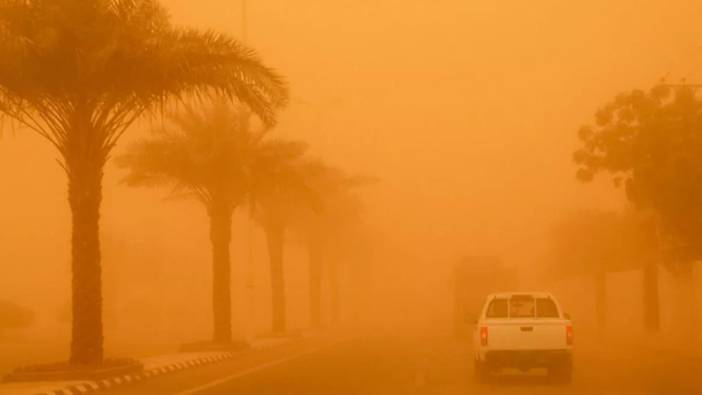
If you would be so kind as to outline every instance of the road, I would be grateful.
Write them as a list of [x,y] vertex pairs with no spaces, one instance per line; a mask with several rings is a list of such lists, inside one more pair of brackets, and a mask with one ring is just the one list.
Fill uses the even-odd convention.
[[403,337],[389,335],[358,338],[337,343],[299,345],[264,356],[258,355],[250,361],[246,357],[236,361],[191,370],[106,392],[110,395],[144,395],[149,394],[198,395],[332,395],[495,394],[533,395],[538,394],[669,394],[682,395],[702,394],[701,367],[697,361],[684,361],[641,354],[581,352],[576,359],[576,370],[572,385],[552,384],[537,372],[529,375],[509,374],[490,384],[480,384],[473,375],[469,347],[466,343],[447,338]]

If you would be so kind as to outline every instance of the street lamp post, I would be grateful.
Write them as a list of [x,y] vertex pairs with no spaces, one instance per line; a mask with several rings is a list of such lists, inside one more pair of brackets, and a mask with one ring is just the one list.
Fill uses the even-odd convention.
[[247,43],[248,39],[248,1],[246,0],[241,0],[241,4],[242,6],[241,10],[242,20],[242,41]]
[[[247,321],[245,325],[247,341],[252,342],[255,336],[255,296],[254,287],[255,289],[254,256],[253,225],[250,218],[244,217],[244,241],[246,245],[246,262],[245,285],[247,300]],[[242,41],[247,44],[248,38],[248,0],[241,0],[241,27]],[[244,116],[248,117],[244,123],[246,129],[250,128],[248,111]]]

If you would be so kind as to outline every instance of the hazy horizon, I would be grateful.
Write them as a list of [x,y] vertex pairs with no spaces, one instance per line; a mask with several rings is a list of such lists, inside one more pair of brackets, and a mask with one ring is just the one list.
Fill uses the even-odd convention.
[[[376,257],[380,274],[403,268],[392,286],[404,292],[413,287],[429,297],[462,255],[496,255],[512,266],[540,261],[550,225],[566,214],[581,210],[618,210],[628,205],[623,195],[604,177],[589,185],[576,181],[572,153],[578,147],[577,130],[583,124],[592,123],[594,111],[623,91],[649,88],[661,80],[702,82],[702,5],[687,1],[648,2],[599,0],[580,3],[552,1],[512,2],[440,0],[435,2],[379,1],[310,1],[261,0],[249,3],[249,45],[291,84],[291,105],[281,113],[275,133],[308,142],[312,154],[353,173],[377,177],[379,183],[363,188],[366,220],[381,242]],[[124,174],[110,162],[106,171],[101,225],[106,289],[107,340],[117,333],[117,311],[149,298],[162,314],[198,314],[204,334],[209,324],[209,246],[206,215],[195,202],[164,202],[165,190],[133,189],[119,183]],[[56,151],[39,137],[23,129],[12,130],[7,122],[0,140],[0,172],[4,204],[0,206],[0,262],[7,262],[11,275],[0,276],[0,298],[21,302],[48,322],[69,301],[70,221],[63,170],[55,163]],[[219,0],[163,0],[176,24],[216,30],[241,37],[240,2]],[[244,224],[240,214],[235,222],[232,248],[235,317],[241,322],[247,314],[242,285],[246,274]],[[139,122],[117,147],[117,156],[132,140],[147,135],[148,122]],[[254,236],[256,267],[265,267],[265,245],[259,229]],[[265,269],[257,268],[257,300],[267,300]],[[303,274],[291,276],[292,298],[305,296]],[[306,259],[301,247],[292,244],[288,251],[292,268]],[[293,322],[304,322],[304,302],[291,302]],[[131,278],[142,278],[130,294],[120,293]],[[261,328],[266,321],[264,309],[257,315]],[[193,294],[177,294],[184,287],[192,287]],[[158,278],[160,289],[153,289],[152,278]]]

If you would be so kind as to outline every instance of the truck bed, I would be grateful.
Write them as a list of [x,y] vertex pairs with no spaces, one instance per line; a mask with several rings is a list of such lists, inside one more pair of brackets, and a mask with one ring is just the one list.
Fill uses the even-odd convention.
[[562,350],[568,348],[566,337],[566,328],[569,321],[561,319],[491,319],[483,321],[482,325],[487,327],[489,339],[488,346],[489,350]]

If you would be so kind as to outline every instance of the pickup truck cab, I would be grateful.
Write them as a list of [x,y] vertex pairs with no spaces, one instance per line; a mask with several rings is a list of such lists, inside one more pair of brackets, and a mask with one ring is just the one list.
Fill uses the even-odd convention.
[[477,376],[482,380],[490,379],[493,372],[497,372],[505,368],[515,368],[525,372],[533,368],[547,368],[549,376],[560,381],[570,382],[572,371],[572,355],[574,335],[572,323],[553,296],[545,292],[516,292],[514,293],[498,293],[489,295],[475,325],[473,333],[475,366]]

